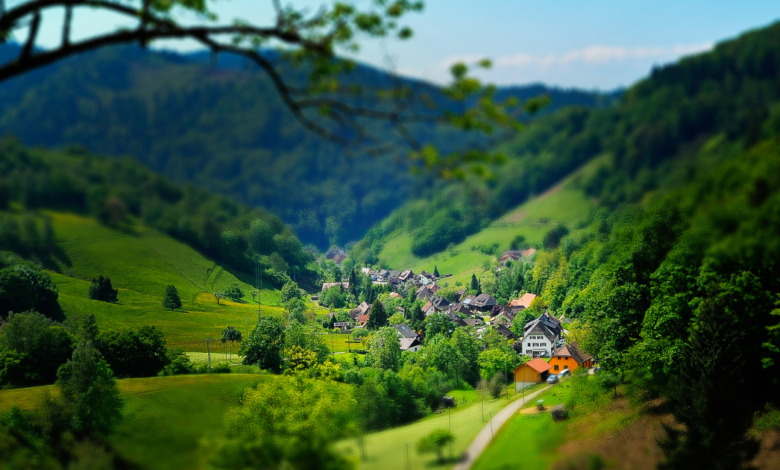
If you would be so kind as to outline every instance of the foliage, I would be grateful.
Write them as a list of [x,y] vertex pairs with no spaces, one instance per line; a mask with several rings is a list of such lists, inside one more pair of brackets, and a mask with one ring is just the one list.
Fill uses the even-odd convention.
[[88,292],[88,299],[110,302],[117,302],[118,300],[117,293],[118,295],[118,289],[113,289],[110,278],[106,277],[105,278],[101,275],[97,279],[93,279]]
[[95,346],[102,354],[106,361],[117,376],[122,377],[145,377],[157,375],[169,362],[165,337],[160,330],[153,326],[143,326],[137,329],[124,329],[120,331],[109,331],[100,333],[95,341]]
[[60,390],[66,407],[71,409],[73,430],[80,435],[97,435],[109,433],[121,421],[124,403],[120,396],[119,388],[113,373],[99,351],[93,347],[91,343],[80,343],[73,352],[73,357],[60,367],[57,372],[57,380],[56,384]]
[[404,324],[406,323],[406,319],[405,319],[403,314],[399,312],[397,312],[388,318],[388,323],[390,326],[394,326]]
[[6,365],[10,367],[9,372],[14,379],[17,386],[28,385],[49,384],[55,381],[58,368],[71,357],[73,349],[72,338],[65,329],[40,313],[34,312],[25,312],[10,314],[7,322],[0,327],[0,349],[5,349]]
[[449,431],[445,429],[434,429],[433,431],[419,440],[416,445],[416,448],[419,454],[432,453],[436,453],[439,463],[443,463],[444,461],[443,449],[455,440],[455,436]]
[[400,364],[401,353],[397,330],[392,327],[383,327],[370,335],[368,340],[369,346],[369,351],[366,360],[366,364],[379,369],[387,370],[398,371]]
[[162,306],[165,308],[170,308],[172,311],[183,306],[177,290],[174,285],[167,285],[165,295]]
[[288,280],[282,288],[281,293],[281,297],[280,301],[283,303],[287,303],[289,301],[293,299],[300,299],[301,297],[300,289],[297,284],[293,280]]
[[448,315],[440,313],[434,313],[428,316],[427,316],[424,322],[426,337],[434,337],[439,334],[446,336],[450,336],[455,329],[455,327]]
[[225,296],[229,299],[235,302],[240,302],[244,294],[238,285],[234,283],[225,291]]
[[0,317],[6,317],[9,312],[23,312],[31,310],[37,311],[54,320],[63,320],[64,316],[58,301],[58,289],[51,280],[49,274],[39,269],[20,264],[0,270]]
[[248,365],[257,365],[262,369],[267,369],[277,373],[281,370],[282,362],[282,349],[285,339],[285,332],[282,323],[278,318],[272,316],[262,318],[258,325],[254,328],[250,334],[241,344],[238,354],[244,356],[243,364]]
[[232,409],[225,419],[226,436],[209,443],[208,450],[211,455],[211,463],[218,468],[274,468],[339,470],[352,468],[351,462],[333,448],[333,443],[340,438],[346,437],[352,430],[356,403],[348,388],[329,381],[299,380],[292,378],[280,378],[272,383],[262,383],[244,393],[241,407]]
[[375,330],[384,327],[388,324],[388,320],[387,315],[384,304],[377,298],[372,304],[366,328],[370,330]]
[[489,379],[498,373],[510,373],[519,363],[519,357],[510,349],[505,348],[501,349],[497,348],[483,350],[479,355],[478,362],[480,369],[480,373],[483,378]]
[[336,309],[346,307],[346,295],[341,286],[334,286],[319,295],[319,303],[324,306]]

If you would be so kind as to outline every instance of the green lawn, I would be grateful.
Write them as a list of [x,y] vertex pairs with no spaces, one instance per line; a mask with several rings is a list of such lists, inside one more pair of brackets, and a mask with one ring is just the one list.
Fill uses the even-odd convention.
[[[191,375],[120,380],[119,385],[126,403],[122,422],[110,439],[112,444],[120,455],[137,464],[140,468],[156,470],[204,468],[199,446],[200,440],[220,432],[224,417],[229,408],[236,406],[243,390],[260,381],[273,380],[274,376],[265,374],[216,374],[212,375]],[[13,403],[23,409],[36,408],[46,390],[56,393],[55,386],[0,391],[0,410],[7,410]]]
[[601,160],[596,159],[571,175],[554,188],[509,211],[485,229],[468,237],[461,243],[456,246],[452,253],[445,251],[420,259],[411,253],[413,234],[400,231],[386,242],[379,255],[380,262],[396,269],[410,268],[417,272],[424,270],[432,272],[436,266],[441,274],[450,273],[454,276],[441,280],[441,284],[453,285],[458,281],[465,285],[470,281],[471,273],[481,273],[483,264],[495,257],[471,249],[472,246],[499,244],[501,250],[508,249],[511,242],[517,235],[523,235],[529,244],[541,244],[543,237],[550,228],[560,223],[567,225],[571,229],[579,219],[585,216],[593,206],[593,202],[587,199],[582,191],[573,187],[572,180],[581,174],[586,174]]

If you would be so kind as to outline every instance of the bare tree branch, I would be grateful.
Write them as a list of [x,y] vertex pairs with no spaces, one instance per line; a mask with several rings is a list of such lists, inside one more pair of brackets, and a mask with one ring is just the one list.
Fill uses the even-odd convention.
[[35,43],[40,25],[41,17],[40,12],[36,12],[33,16],[29,27],[29,31],[28,38],[23,48],[20,56],[22,60],[23,60],[31,56]]
[[65,15],[63,23],[62,41],[62,45],[61,47],[65,48],[69,47],[70,43],[70,36],[72,20],[72,16],[73,10],[71,5],[67,5],[65,8]]

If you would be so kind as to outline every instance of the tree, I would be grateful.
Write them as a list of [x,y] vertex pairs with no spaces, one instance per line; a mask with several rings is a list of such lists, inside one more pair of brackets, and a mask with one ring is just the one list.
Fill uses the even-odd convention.
[[352,462],[335,449],[334,442],[346,437],[354,430],[355,410],[358,406],[349,387],[340,386],[328,380],[301,380],[297,377],[280,377],[272,382],[262,382],[242,395],[241,406],[229,411],[225,419],[225,437],[208,443],[205,448],[211,455],[211,463],[217,468],[233,469],[238,468],[278,468],[324,470],[346,470],[352,468]]
[[391,326],[400,325],[406,323],[406,320],[401,312],[397,312],[391,316],[388,320],[388,324]]
[[220,303],[220,299],[222,299],[226,298],[226,294],[225,293],[221,291],[217,291],[212,294],[215,298],[217,302],[218,306]]
[[385,310],[384,304],[377,298],[372,305],[370,310],[369,315],[368,321],[365,327],[370,330],[375,330],[388,325],[388,321],[387,314]]
[[400,345],[396,329],[392,327],[383,327],[369,335],[369,351],[366,360],[367,364],[379,369],[397,371],[399,367],[401,354]]
[[171,311],[182,307],[182,303],[177,290],[174,285],[168,285],[166,288],[165,297],[163,301],[163,307],[171,309]]
[[470,286],[470,290],[476,292],[480,291],[480,286],[476,276],[473,272],[472,275]]
[[416,447],[419,454],[431,453],[436,453],[439,463],[444,463],[443,449],[455,440],[455,436],[450,431],[443,429],[435,429],[419,440]]
[[5,348],[18,353],[14,357],[19,360],[17,379],[19,385],[50,384],[55,381],[58,367],[71,357],[73,350],[73,341],[67,330],[40,313],[34,312],[22,312],[9,315],[7,322],[0,327],[0,348]]
[[431,337],[438,334],[442,334],[447,337],[451,335],[455,329],[455,327],[447,314],[435,313],[429,316],[424,320],[426,337]]
[[99,351],[90,342],[81,342],[75,350],[71,359],[58,368],[56,384],[72,413],[72,426],[75,431],[83,436],[108,433],[118,424],[122,417],[122,411],[124,403],[120,395],[119,388],[113,373]]
[[242,333],[238,330],[231,326],[227,326],[222,332],[222,335],[220,341],[224,343],[230,342],[231,351],[230,352],[232,357],[232,348],[237,340],[240,344],[242,340]]
[[307,309],[304,301],[300,299],[291,299],[286,303],[285,310],[289,313],[288,318],[289,321],[296,321],[304,325],[307,321],[306,313]]
[[433,273],[435,277],[440,278],[440,275],[437,266],[434,267],[434,271]]
[[93,279],[88,291],[88,299],[110,302],[118,302],[118,289],[113,289],[110,278],[106,277],[105,278],[101,275],[98,279]]
[[280,300],[283,304],[293,299],[300,299],[301,297],[300,289],[297,284],[293,280],[288,280],[284,285],[281,291],[281,296]]
[[33,310],[39,312],[48,317],[59,321],[65,318],[58,301],[58,290],[56,286],[51,280],[49,274],[41,270],[23,265],[16,265],[11,267],[0,269],[0,317],[5,317],[10,312],[23,312]]
[[154,326],[143,326],[137,329],[126,329],[119,331],[100,332],[95,342],[95,347],[101,352],[103,357],[118,377],[145,377],[156,376],[169,363],[165,338],[162,332]]
[[258,325],[254,328],[250,334],[241,344],[239,354],[244,356],[243,363],[246,365],[257,365],[262,369],[267,369],[276,372],[280,372],[282,364],[282,349],[285,339],[285,331],[281,322],[278,318],[272,316],[262,318]]
[[235,302],[240,302],[244,294],[238,284],[234,283],[225,292],[225,296],[229,299]]

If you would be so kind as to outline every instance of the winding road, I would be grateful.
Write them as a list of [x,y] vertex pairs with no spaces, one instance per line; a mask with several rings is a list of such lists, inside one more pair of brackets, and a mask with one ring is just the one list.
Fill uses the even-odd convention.
[[457,464],[453,470],[469,470],[494,437],[494,433],[498,432],[503,424],[509,420],[522,406],[537,396],[552,387],[550,385],[531,393],[520,399],[514,401],[498,412],[483,428],[478,434],[466,450],[466,458]]

